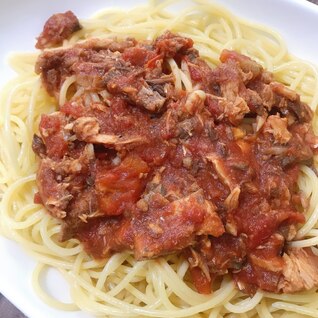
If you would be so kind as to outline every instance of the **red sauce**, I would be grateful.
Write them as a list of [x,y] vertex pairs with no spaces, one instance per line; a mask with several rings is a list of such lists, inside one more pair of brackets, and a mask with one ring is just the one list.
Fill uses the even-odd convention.
[[[300,164],[311,164],[316,139],[309,125],[312,115],[310,109],[298,99],[289,100],[290,93],[275,83],[271,85],[270,74],[252,60],[235,52],[224,51],[221,56],[221,64],[212,70],[200,57],[191,40],[168,32],[152,42],[122,41],[87,42],[68,49],[41,53],[36,69],[41,71],[42,80],[51,95],[57,96],[65,78],[74,75],[83,94],[61,106],[58,112],[41,116],[40,135],[34,139],[33,149],[42,158],[37,177],[39,191],[34,202],[44,203],[49,213],[63,222],[63,238],[77,237],[83,243],[86,251],[97,258],[107,257],[113,253],[125,250],[133,251],[137,259],[146,259],[173,253],[181,253],[190,260],[192,281],[200,293],[211,293],[212,278],[230,272],[242,292],[253,293],[259,288],[280,293],[279,283],[283,278],[285,242],[290,239],[294,227],[305,221],[297,183]],[[183,61],[188,67],[193,85],[202,91],[196,94],[176,89],[167,58],[173,58],[180,67]]]

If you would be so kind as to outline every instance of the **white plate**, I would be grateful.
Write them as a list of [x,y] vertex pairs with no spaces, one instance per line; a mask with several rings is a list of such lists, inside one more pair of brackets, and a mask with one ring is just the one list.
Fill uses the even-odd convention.
[[[71,10],[79,17],[86,18],[99,9],[106,7],[129,7],[145,2],[141,0],[91,0],[87,1],[69,0],[58,1],[48,0],[0,0],[0,85],[12,75],[5,63],[5,57],[9,51],[24,50],[33,50],[35,38],[42,29],[44,23],[51,14]],[[318,65],[318,38],[317,34],[318,26],[318,6],[303,0],[222,0],[218,0],[219,3],[228,8],[237,15],[252,21],[270,26],[281,34],[287,43],[290,52],[303,59],[313,62]],[[42,301],[38,299],[31,287],[30,281],[35,262],[25,254],[17,244],[0,237],[0,291],[23,312],[30,318],[90,318],[89,314],[74,312],[60,312],[45,305]],[[53,289],[63,290],[63,282],[57,276]]]

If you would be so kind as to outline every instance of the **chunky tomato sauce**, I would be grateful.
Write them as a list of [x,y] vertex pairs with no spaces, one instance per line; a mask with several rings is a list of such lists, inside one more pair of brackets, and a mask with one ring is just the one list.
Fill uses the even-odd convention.
[[[250,58],[233,51],[223,51],[220,57],[220,66],[212,68],[200,58],[192,40],[167,32],[152,42],[141,42],[131,39],[121,41],[92,39],[70,48],[43,52],[38,59],[36,68],[48,93],[59,99],[61,86],[67,77],[75,76],[76,80],[70,90],[76,93],[55,113],[43,115],[39,128],[40,134],[34,137],[33,148],[40,158],[37,180],[39,191],[35,202],[42,202],[52,216],[60,219],[62,224],[61,239],[76,238],[82,242],[87,252],[96,258],[103,258],[120,251],[133,251],[137,259],[147,259],[178,252],[189,260],[192,280],[200,293],[210,293],[213,279],[230,272],[240,290],[251,294],[259,288],[272,292],[293,291],[308,288],[302,285],[293,286],[286,269],[295,252],[285,244],[295,236],[297,226],[305,222],[302,195],[297,186],[300,164],[312,165],[313,152],[318,142],[311,129],[312,112],[296,93],[274,81],[273,76]],[[168,60],[173,59],[192,84],[192,90],[178,89],[175,84],[178,76],[170,68]],[[305,249],[301,252],[314,263],[316,258]]]

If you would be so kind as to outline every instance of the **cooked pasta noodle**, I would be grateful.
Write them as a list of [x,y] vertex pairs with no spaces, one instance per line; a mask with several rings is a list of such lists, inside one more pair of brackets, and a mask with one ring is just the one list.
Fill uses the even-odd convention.
[[[33,196],[36,191],[35,176],[37,160],[31,149],[32,137],[39,124],[41,114],[54,112],[58,106],[55,100],[47,95],[34,71],[37,54],[21,53],[11,56],[10,63],[18,75],[4,87],[1,96],[1,115],[0,120],[1,158],[0,162],[1,232],[21,245],[38,261],[33,277],[34,288],[44,302],[61,310],[72,310],[81,309],[96,315],[106,317],[262,317],[318,317],[318,294],[315,289],[287,296],[258,291],[252,298],[237,290],[230,278],[226,275],[215,282],[214,291],[211,295],[202,295],[195,291],[187,276],[188,262],[177,255],[137,262],[130,253],[118,253],[103,261],[93,260],[85,253],[77,240],[62,242],[58,240],[60,224],[46,213],[42,206],[33,203]],[[64,48],[80,41],[95,37],[135,37],[139,39],[152,39],[168,30],[192,38],[203,59],[213,66],[217,64],[221,50],[227,48],[236,50],[251,57],[274,74],[275,79],[297,91],[303,100],[315,111],[318,103],[318,71],[315,66],[289,55],[285,43],[275,31],[263,26],[259,26],[238,18],[223,8],[203,0],[196,1],[193,6],[185,9],[176,15],[168,6],[175,1],[151,1],[145,6],[132,9],[128,12],[114,9],[101,11],[91,18],[80,21],[83,28],[63,43]],[[316,175],[309,167],[302,167],[299,187],[309,201],[305,224],[299,229],[296,240],[289,245],[296,247],[312,247],[315,254],[318,241],[318,180]],[[47,267],[57,268],[68,281],[73,302],[69,304],[58,301],[46,293],[41,281]],[[176,80],[176,87],[200,94],[192,85],[186,65],[179,68],[172,58],[169,63]],[[69,98],[68,93],[76,77],[72,76],[65,81],[61,89],[59,104],[63,104]],[[318,122],[316,114],[313,122],[314,132],[318,134]],[[90,95],[91,100],[99,101],[99,95]]]

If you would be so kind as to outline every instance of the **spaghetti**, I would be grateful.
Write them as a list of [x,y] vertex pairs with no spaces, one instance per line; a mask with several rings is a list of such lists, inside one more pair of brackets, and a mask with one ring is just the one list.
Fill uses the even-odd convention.
[[[37,131],[42,113],[52,113],[58,106],[54,98],[49,97],[42,87],[39,77],[34,73],[34,65],[37,58],[36,54],[19,54],[11,58],[11,65],[19,76],[6,86],[2,94],[1,139],[2,143],[0,167],[1,183],[1,222],[3,233],[21,244],[38,260],[39,264],[34,272],[33,283],[41,298],[50,305],[63,310],[83,309],[97,315],[127,317],[257,317],[284,317],[293,313],[297,315],[317,316],[316,302],[317,294],[315,290],[289,295],[280,295],[258,291],[253,297],[248,297],[237,290],[228,276],[216,282],[213,295],[200,295],[193,289],[187,277],[188,263],[185,259],[173,255],[151,260],[137,262],[130,253],[118,253],[103,261],[93,260],[85,253],[77,240],[72,239],[62,243],[57,239],[61,224],[46,213],[42,207],[32,202],[36,191],[35,176],[37,161],[31,149],[33,133]],[[277,80],[297,91],[314,111],[318,102],[318,78],[316,68],[289,55],[283,42],[277,34],[263,27],[252,25],[237,18],[222,8],[199,0],[194,6],[175,16],[167,10],[170,2],[159,3],[151,2],[145,7],[134,9],[128,12],[109,10],[99,12],[93,18],[81,21],[83,28],[63,43],[63,47],[70,47],[79,41],[95,37],[124,37],[128,34],[139,39],[153,39],[167,30],[190,37],[203,58],[213,66],[217,65],[220,53],[224,48],[233,49],[251,57],[274,74]],[[299,186],[309,203],[306,215],[307,222],[298,230],[297,239],[290,244],[295,247],[309,246],[316,255],[318,206],[317,177],[311,169],[303,166]],[[41,287],[40,276],[47,266],[59,269],[69,283],[73,304],[64,304],[49,297]],[[183,86],[192,91],[192,83],[188,79],[186,65],[178,69],[171,60],[170,65],[180,89]],[[67,92],[74,80],[71,76],[63,85],[59,101],[62,105],[67,99]],[[318,132],[316,115],[313,122],[314,131]]]

